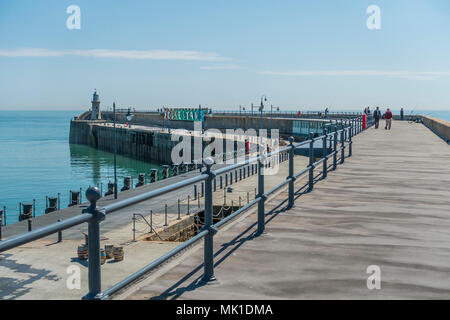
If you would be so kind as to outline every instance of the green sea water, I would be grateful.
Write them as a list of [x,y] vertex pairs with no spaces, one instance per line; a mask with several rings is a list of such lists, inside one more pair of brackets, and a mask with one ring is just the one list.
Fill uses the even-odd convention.
[[[113,154],[82,145],[73,145],[69,144],[70,119],[82,112],[79,111],[18,111],[0,111],[0,208],[6,207],[6,220],[8,224],[18,222],[19,208],[19,203],[32,203],[34,198],[36,203],[36,215],[44,214],[46,203],[46,196],[56,197],[60,192],[61,208],[67,207],[69,202],[69,191],[83,189],[83,199],[85,190],[90,186],[103,186],[103,192],[106,191],[108,181],[113,181],[114,175]],[[124,176],[131,176],[135,185],[139,173],[149,173],[152,168],[161,168],[158,164],[147,163],[121,156],[117,156],[117,171],[119,186],[119,191],[122,186]]]

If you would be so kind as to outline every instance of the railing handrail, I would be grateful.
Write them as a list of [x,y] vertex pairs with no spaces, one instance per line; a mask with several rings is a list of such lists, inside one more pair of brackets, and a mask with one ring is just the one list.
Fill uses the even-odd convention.
[[[92,229],[94,241],[89,241],[89,250],[99,251],[99,223],[103,218],[105,214],[158,196],[203,181],[209,182],[209,189],[205,187],[210,202],[212,201],[212,194],[211,179],[217,175],[226,173],[251,163],[258,162],[259,166],[257,171],[260,179],[262,169],[264,161],[283,152],[289,152],[289,176],[281,183],[267,192],[262,189],[255,199],[242,207],[223,220],[214,225],[205,223],[205,227],[200,233],[121,281],[99,295],[100,291],[100,268],[99,261],[91,261],[97,259],[89,259],[89,293],[86,298],[104,298],[116,292],[140,277],[150,270],[158,266],[200,239],[204,238],[212,243],[212,237],[218,228],[243,211],[258,203],[258,231],[260,227],[260,216],[259,209],[262,202],[263,211],[266,197],[288,183],[290,184],[289,199],[293,201],[292,191],[294,182],[297,177],[309,171],[310,175],[309,183],[311,191],[314,184],[312,173],[317,164],[327,160],[332,154],[336,166],[336,154],[342,151],[341,164],[345,157],[344,151],[347,143],[351,155],[352,136],[354,129],[353,122],[349,121],[349,125],[339,129],[314,138],[313,133],[309,134],[309,139],[296,144],[291,137],[289,146],[271,152],[266,155],[262,154],[239,163],[215,170],[210,170],[212,164],[207,165],[207,170],[199,175],[174,184],[144,193],[100,208],[96,208],[94,197],[91,192],[89,199],[93,201],[88,209],[83,210],[82,214],[15,237],[0,242],[0,252],[5,251],[24,244],[89,221],[89,235]],[[293,158],[295,149],[309,143],[310,153],[310,163],[307,167],[296,174],[293,173]],[[322,157],[319,161],[313,162],[312,157],[314,153],[313,147],[314,142],[334,136],[334,151]],[[362,131],[362,123],[358,119],[356,128],[358,133]],[[340,147],[337,149],[337,141],[338,133],[341,133]],[[213,204],[209,203],[207,209],[205,197],[205,210],[211,211]],[[91,268],[95,274],[91,276]],[[347,124],[341,121],[342,126]]]

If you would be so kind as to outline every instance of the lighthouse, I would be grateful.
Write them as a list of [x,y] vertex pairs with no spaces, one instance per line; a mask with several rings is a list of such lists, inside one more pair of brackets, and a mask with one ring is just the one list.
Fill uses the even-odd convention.
[[91,103],[92,103],[91,120],[100,120],[101,118],[100,103],[99,96],[95,90]]

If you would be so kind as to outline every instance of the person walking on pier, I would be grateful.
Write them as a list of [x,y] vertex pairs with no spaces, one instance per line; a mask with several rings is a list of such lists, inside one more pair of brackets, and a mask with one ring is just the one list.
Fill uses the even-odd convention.
[[373,117],[374,115],[375,125],[375,129],[378,129],[379,125],[380,118],[382,117],[381,111],[380,111],[379,107],[376,107],[376,110],[374,112]]
[[385,114],[385,119],[386,123],[385,127],[386,131],[388,128],[389,130],[391,129],[392,119],[393,116],[392,113],[389,108],[388,108]]

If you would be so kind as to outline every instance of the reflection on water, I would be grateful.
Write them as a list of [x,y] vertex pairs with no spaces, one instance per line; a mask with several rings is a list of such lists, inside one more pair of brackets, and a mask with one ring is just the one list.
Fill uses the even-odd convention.
[[[97,149],[82,145],[70,144],[70,164],[73,176],[80,176],[84,175],[87,180],[91,181],[91,185],[100,185],[101,183],[105,184],[109,181],[113,181],[114,177],[114,155],[111,153],[98,150]],[[137,179],[138,173],[144,173],[148,176],[151,169],[161,169],[158,164],[144,162],[119,155],[117,155],[117,171],[119,191],[123,184],[123,176],[130,176]]]
[[[6,206],[6,218],[7,224],[17,222],[19,213],[19,203],[32,203],[36,199],[36,215],[42,215],[45,209],[46,196],[55,197],[60,193],[61,203],[61,208],[67,207],[69,200],[69,191],[83,189],[83,193],[90,186],[99,185],[105,193],[108,181],[114,181],[114,159],[113,154],[100,151],[83,145],[72,145],[68,143],[70,119],[81,112],[77,111],[29,111],[25,112],[17,111],[1,111],[0,116],[0,207]],[[131,159],[121,156],[117,156],[117,171],[119,190],[123,184],[123,177],[128,175],[132,177],[136,185],[138,173],[145,173],[149,176],[150,169],[160,167],[157,165]]]

